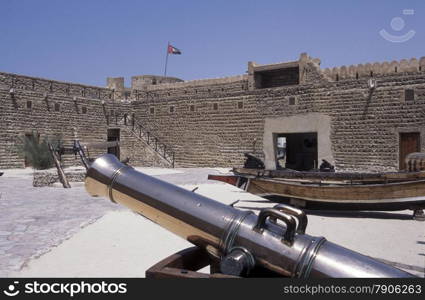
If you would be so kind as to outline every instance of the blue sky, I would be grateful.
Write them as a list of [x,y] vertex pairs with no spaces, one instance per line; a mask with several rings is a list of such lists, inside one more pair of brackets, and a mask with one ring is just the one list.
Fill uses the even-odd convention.
[[[246,73],[248,60],[262,64],[295,60],[302,51],[322,60],[322,67],[326,67],[425,56],[425,0],[387,1],[382,0],[366,1],[336,1],[332,0],[310,1],[252,1],[248,0],[238,1],[203,1],[140,1],[74,0],[70,1],[24,0],[1,0],[0,13],[0,71],[93,85],[104,86],[108,76],[125,76],[127,84],[132,75],[163,74],[167,42],[169,41],[184,54],[169,56],[168,75],[178,77],[186,80],[229,76]],[[383,29],[394,35],[402,35],[413,29],[417,33],[409,41],[402,43],[392,43],[381,37],[378,32]],[[405,27],[396,31],[390,24],[395,16],[403,19]],[[414,9],[414,15],[403,15],[403,9]]]

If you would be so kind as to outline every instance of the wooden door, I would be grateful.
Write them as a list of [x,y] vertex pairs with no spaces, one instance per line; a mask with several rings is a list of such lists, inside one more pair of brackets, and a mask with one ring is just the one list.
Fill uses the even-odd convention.
[[420,133],[418,132],[414,132],[410,133],[400,133],[399,152],[399,166],[400,170],[405,170],[406,168],[405,159],[407,155],[413,152],[419,152],[420,150]]

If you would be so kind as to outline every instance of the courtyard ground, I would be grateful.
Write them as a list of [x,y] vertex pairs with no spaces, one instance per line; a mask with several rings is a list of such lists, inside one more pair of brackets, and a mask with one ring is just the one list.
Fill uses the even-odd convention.
[[[74,184],[73,188],[49,187],[38,188],[32,187],[32,169],[23,170],[4,170],[5,174],[0,177],[0,208],[2,213],[0,221],[0,277],[10,276],[23,277],[144,277],[146,269],[167,256],[175,252],[192,245],[148,220],[104,198],[92,198],[86,193],[82,184]],[[384,261],[421,277],[425,276],[425,223],[412,220],[412,211],[386,212],[340,212],[308,211],[309,223],[307,230],[308,234],[325,237],[329,240],[356,251]],[[196,192],[227,204],[239,200],[235,207],[255,210],[275,204],[226,184],[207,180],[207,174],[225,173],[226,169],[195,168],[183,169],[170,169],[138,168],[143,172],[191,190],[198,186]]]

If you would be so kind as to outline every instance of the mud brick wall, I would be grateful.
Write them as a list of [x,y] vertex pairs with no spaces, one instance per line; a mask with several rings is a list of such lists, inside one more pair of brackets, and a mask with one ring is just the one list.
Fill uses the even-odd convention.
[[[398,69],[393,69],[395,64],[382,63],[393,66],[383,71],[377,68],[382,64],[369,64],[375,72],[368,70],[367,65],[356,68],[350,67],[351,75],[347,75],[346,68],[342,67],[343,73],[339,76],[334,69],[330,77],[327,70],[321,70],[315,63],[309,62],[303,68],[303,83],[299,85],[248,90],[249,77],[245,76],[224,79],[220,82],[209,80],[152,86],[148,91],[137,91],[139,101],[134,102],[134,109],[139,117],[152,126],[152,130],[175,149],[177,166],[230,166],[243,164],[243,152],[252,152],[256,141],[256,155],[261,156],[264,119],[268,118],[321,113],[331,117],[331,146],[337,169],[341,171],[394,171],[398,169],[399,133],[412,131],[421,132],[421,151],[425,151],[425,72],[415,59],[412,63],[417,67],[406,64],[404,59],[398,65]],[[403,97],[406,88],[414,88],[415,100],[406,102]],[[378,87],[370,94],[367,82],[372,76],[378,83]],[[295,97],[295,104],[291,105],[289,99]]]
[[[409,73],[377,76],[378,88],[370,95],[366,78],[324,83],[317,85],[306,85],[302,88],[289,88],[275,89],[256,91],[258,102],[264,104],[260,109],[264,117],[301,115],[313,112],[325,114],[331,116],[331,134],[332,150],[337,169],[348,171],[394,171],[398,169],[399,134],[403,132],[421,132],[421,151],[425,151],[425,96],[425,73]],[[410,102],[404,102],[404,92],[406,88],[414,88],[415,94],[415,100]],[[289,105],[289,95],[295,95],[297,100],[295,105]]]
[[[131,113],[131,107],[128,103],[114,101],[114,91],[108,89],[53,81],[5,73],[0,73],[0,168],[24,168],[24,158],[19,154],[16,146],[19,142],[19,137],[37,130],[41,138],[46,137],[61,136],[64,146],[72,146],[74,138],[78,138],[82,144],[103,142],[107,140],[107,128],[122,127],[122,120],[116,125],[111,122],[108,127],[107,119],[111,109],[121,119],[124,113]],[[145,149],[146,145],[124,134],[121,139],[121,152],[124,157],[128,157],[141,161],[138,153],[150,153],[144,156],[149,157],[150,165],[159,165],[164,164],[157,154]],[[64,166],[81,164],[79,159],[75,159],[73,155],[63,155],[63,162]],[[106,149],[90,150],[90,156],[94,157],[106,153]],[[60,111],[55,111],[58,104]],[[30,100],[31,108],[27,107]]]
[[205,166],[230,166],[243,163],[243,152],[253,152],[253,141],[257,139],[257,149],[261,151],[262,120],[255,97],[247,93],[247,76],[238,76],[214,80],[208,80],[152,86],[150,90],[138,92],[139,101],[134,102],[134,109],[138,118],[145,124],[162,140],[168,145],[172,145],[176,158],[176,165],[182,167]]
[[[287,117],[319,113],[330,117],[331,123],[330,141],[332,154],[338,171],[394,171],[398,169],[399,135],[404,132],[421,132],[421,150],[425,152],[425,58],[324,69],[320,68],[318,60],[302,55],[300,59],[300,85],[255,89],[253,70],[258,66],[250,62],[247,75],[224,78],[148,85],[131,90],[131,95],[125,99],[122,91],[105,88],[80,85],[4,73],[0,73],[0,168],[23,167],[24,161],[16,152],[17,136],[35,130],[44,135],[61,134],[65,142],[70,146],[75,135],[84,143],[107,141],[107,128],[121,128],[121,158],[129,157],[132,165],[163,166],[167,164],[152,148],[130,131],[122,122],[122,116],[134,114],[143,127],[175,151],[176,167],[215,166],[227,167],[241,165],[244,159],[243,152],[252,152],[262,158],[265,119]],[[376,79],[378,86],[371,93],[367,83],[370,78]],[[405,89],[414,89],[414,100],[405,100]],[[65,165],[78,164],[72,156],[65,159]],[[99,150],[89,153],[94,157],[106,151]],[[60,112],[55,111],[55,103],[60,103]],[[27,101],[32,101],[32,109],[26,108]],[[13,98],[9,91],[14,88]],[[83,105],[87,111],[83,114]]]

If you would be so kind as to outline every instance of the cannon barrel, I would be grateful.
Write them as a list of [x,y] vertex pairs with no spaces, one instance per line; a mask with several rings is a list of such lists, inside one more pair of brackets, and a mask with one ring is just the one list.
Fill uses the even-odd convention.
[[261,267],[285,276],[306,278],[311,277],[412,277],[413,275],[371,258],[337,245],[321,237],[314,237],[304,233],[308,221],[303,211],[287,206],[263,209],[258,216],[250,211],[242,211],[142,173],[122,163],[114,155],[106,154],[93,161],[88,170],[85,181],[86,190],[93,196],[106,196],[112,201],[124,205],[192,243],[206,250],[221,261],[220,266],[223,273],[234,275],[244,275],[256,267]]

